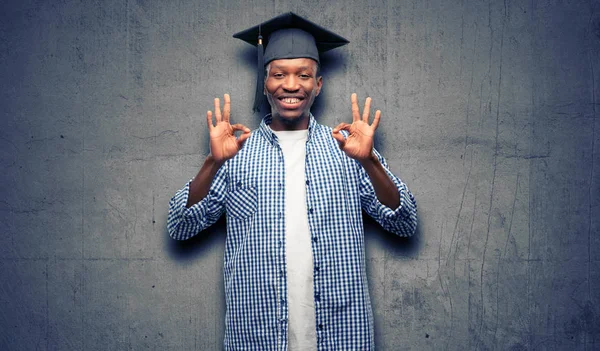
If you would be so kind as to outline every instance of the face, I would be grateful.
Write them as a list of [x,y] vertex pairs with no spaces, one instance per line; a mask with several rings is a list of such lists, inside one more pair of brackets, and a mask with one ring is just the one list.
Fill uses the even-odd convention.
[[273,119],[271,126],[274,130],[284,130],[305,129],[308,127],[309,115],[310,110],[315,98],[320,92],[322,85],[322,77],[317,77],[317,65],[316,61],[306,58],[296,58],[294,59],[282,59],[271,61],[268,66],[265,84],[265,94],[269,102]]

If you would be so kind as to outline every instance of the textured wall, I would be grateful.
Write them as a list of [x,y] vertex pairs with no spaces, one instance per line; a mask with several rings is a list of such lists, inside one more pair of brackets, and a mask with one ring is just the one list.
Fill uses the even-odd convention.
[[600,341],[600,1],[457,1],[427,0],[330,2],[320,1],[231,1],[103,1],[5,1],[0,4],[0,242],[0,350],[215,350],[222,346],[224,315],[222,264],[225,234],[223,221],[193,240],[181,244],[168,238],[165,227],[169,198],[196,172],[209,148],[204,116],[214,97],[231,92],[234,120],[255,128],[261,116],[251,114],[255,58],[251,47],[230,35],[290,9],[349,38],[351,44],[324,57],[325,88],[313,111],[322,123],[332,126],[349,119],[349,95],[370,96],[383,113],[376,144],[418,199],[420,219],[418,237],[403,241],[366,221],[369,279],[376,320],[376,343],[381,350],[594,350]]

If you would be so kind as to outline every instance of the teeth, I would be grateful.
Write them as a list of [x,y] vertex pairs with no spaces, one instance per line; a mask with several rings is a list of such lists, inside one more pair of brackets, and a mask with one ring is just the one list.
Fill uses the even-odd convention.
[[296,98],[285,98],[282,100],[286,103],[290,104],[294,104],[300,102],[300,99]]

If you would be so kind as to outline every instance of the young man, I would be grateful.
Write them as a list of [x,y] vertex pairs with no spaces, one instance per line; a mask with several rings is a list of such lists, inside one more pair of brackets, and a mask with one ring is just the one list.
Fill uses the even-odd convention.
[[[362,208],[387,230],[402,236],[412,236],[416,227],[416,203],[405,184],[390,172],[385,161],[373,147],[373,138],[381,113],[377,110],[370,124],[371,98],[367,98],[361,116],[355,93],[351,97],[352,124],[342,123],[333,129],[317,123],[310,109],[323,84],[319,71],[318,47],[323,50],[348,43],[344,39],[289,12],[236,35],[248,41],[263,34],[268,38],[264,56],[265,71],[264,88],[271,110],[254,133],[241,124],[230,125],[230,97],[225,93],[222,113],[219,98],[214,101],[215,124],[212,111],[207,112],[211,151],[196,177],[179,190],[170,202],[168,229],[171,238],[182,240],[191,237],[212,224],[226,211],[227,231],[224,268],[226,303],[225,350],[373,350],[373,323],[364,258]],[[238,139],[234,135],[235,130],[243,132]]]

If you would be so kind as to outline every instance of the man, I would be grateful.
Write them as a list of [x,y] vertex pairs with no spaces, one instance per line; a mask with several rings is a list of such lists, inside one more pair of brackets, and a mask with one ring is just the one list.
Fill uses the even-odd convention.
[[[239,124],[230,125],[230,97],[225,93],[223,111],[218,97],[214,102],[214,125],[212,110],[207,113],[211,152],[195,177],[176,193],[170,203],[168,230],[171,237],[181,240],[191,237],[215,222],[225,211],[227,215],[227,232],[224,267],[226,304],[225,350],[373,350],[373,320],[369,296],[364,258],[362,208],[387,230],[403,236],[413,235],[416,225],[416,202],[404,183],[389,171],[385,161],[373,148],[373,137],[382,113],[377,110],[370,124],[371,99],[367,98],[361,116],[356,94],[351,95],[352,124],[342,123],[333,129],[317,123],[310,109],[323,84],[319,71],[318,46],[325,42],[331,43],[333,34],[289,12],[238,35],[254,35],[261,51],[260,34],[264,33],[268,40],[264,54],[265,74],[263,91],[271,107],[271,112],[254,132]],[[237,131],[243,132],[237,139],[233,134]],[[338,43],[346,40],[338,36]]]

